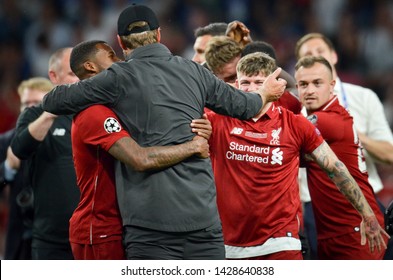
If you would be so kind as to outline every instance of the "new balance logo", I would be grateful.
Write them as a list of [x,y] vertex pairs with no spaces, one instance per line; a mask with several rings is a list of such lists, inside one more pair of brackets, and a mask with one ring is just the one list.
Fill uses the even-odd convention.
[[283,151],[280,151],[280,148],[277,148],[273,150],[272,151],[271,163],[272,165],[277,164],[282,165],[283,156],[281,155],[283,155]]
[[64,136],[66,132],[67,131],[63,128],[56,128],[53,133],[52,135],[55,136]]
[[243,130],[243,128],[240,128],[234,127],[230,134],[234,134],[238,135],[242,134]]

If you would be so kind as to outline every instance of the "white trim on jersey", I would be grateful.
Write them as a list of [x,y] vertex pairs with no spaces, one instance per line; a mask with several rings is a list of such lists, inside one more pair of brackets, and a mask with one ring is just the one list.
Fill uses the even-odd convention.
[[236,259],[253,257],[265,255],[283,251],[295,250],[300,251],[301,249],[301,243],[299,239],[292,237],[279,237],[277,238],[269,238],[264,244],[255,246],[247,247],[242,247],[225,245],[226,254],[226,258]]

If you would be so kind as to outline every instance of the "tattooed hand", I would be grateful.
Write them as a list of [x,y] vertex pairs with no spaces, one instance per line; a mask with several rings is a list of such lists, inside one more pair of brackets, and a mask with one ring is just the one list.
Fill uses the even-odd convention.
[[358,185],[349,172],[345,165],[340,161],[327,144],[328,143],[324,142],[311,153],[312,157],[327,174],[335,184],[339,190],[360,214],[363,218],[363,219],[360,225],[361,241],[361,245],[365,245],[368,239],[370,251],[373,253],[376,247],[380,251],[387,248],[383,235],[389,238],[389,236],[379,224],[371,208]]
[[383,235],[384,235],[388,238],[391,238],[379,224],[375,216],[370,216],[368,217],[364,217],[360,225],[361,241],[361,245],[365,245],[368,239],[369,247],[371,252],[374,252],[376,246],[379,252],[383,249],[387,248]]
[[197,136],[194,137],[192,141],[191,141],[195,148],[196,152],[195,155],[201,158],[209,158],[210,156],[209,149],[209,145],[207,140],[203,137],[197,135]]

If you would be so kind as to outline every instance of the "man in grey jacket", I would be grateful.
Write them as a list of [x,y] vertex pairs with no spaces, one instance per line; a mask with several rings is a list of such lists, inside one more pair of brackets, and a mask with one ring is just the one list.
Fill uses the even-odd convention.
[[[205,68],[194,62],[171,54],[165,46],[159,43],[161,35],[158,21],[155,14],[150,8],[140,5],[132,5],[121,13],[118,20],[118,41],[125,55],[125,62],[114,63],[111,67],[92,78],[82,81],[75,85],[59,86],[48,94],[43,103],[44,110],[58,114],[65,114],[78,112],[93,104],[104,104],[113,109],[119,117],[128,131],[141,146],[170,145],[182,143],[191,139],[194,135],[190,129],[189,123],[193,120],[201,117],[205,106],[215,112],[243,119],[251,118],[261,110],[262,104],[279,98],[285,89],[286,81],[277,78],[281,68],[271,75],[258,94],[242,92],[217,79]],[[128,259],[221,259],[225,258],[221,225],[216,204],[216,192],[210,159],[192,157],[174,166],[157,172],[137,172],[119,163],[116,167],[116,183],[118,200],[125,232],[125,243]]]

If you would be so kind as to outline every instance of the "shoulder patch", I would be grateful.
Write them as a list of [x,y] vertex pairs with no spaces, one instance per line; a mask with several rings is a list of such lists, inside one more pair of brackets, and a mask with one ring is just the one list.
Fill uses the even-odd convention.
[[116,118],[110,117],[104,121],[104,128],[107,133],[109,133],[120,132],[122,128],[119,122]]
[[313,114],[308,116],[307,115],[307,119],[313,124],[316,124],[318,119],[317,115]]

